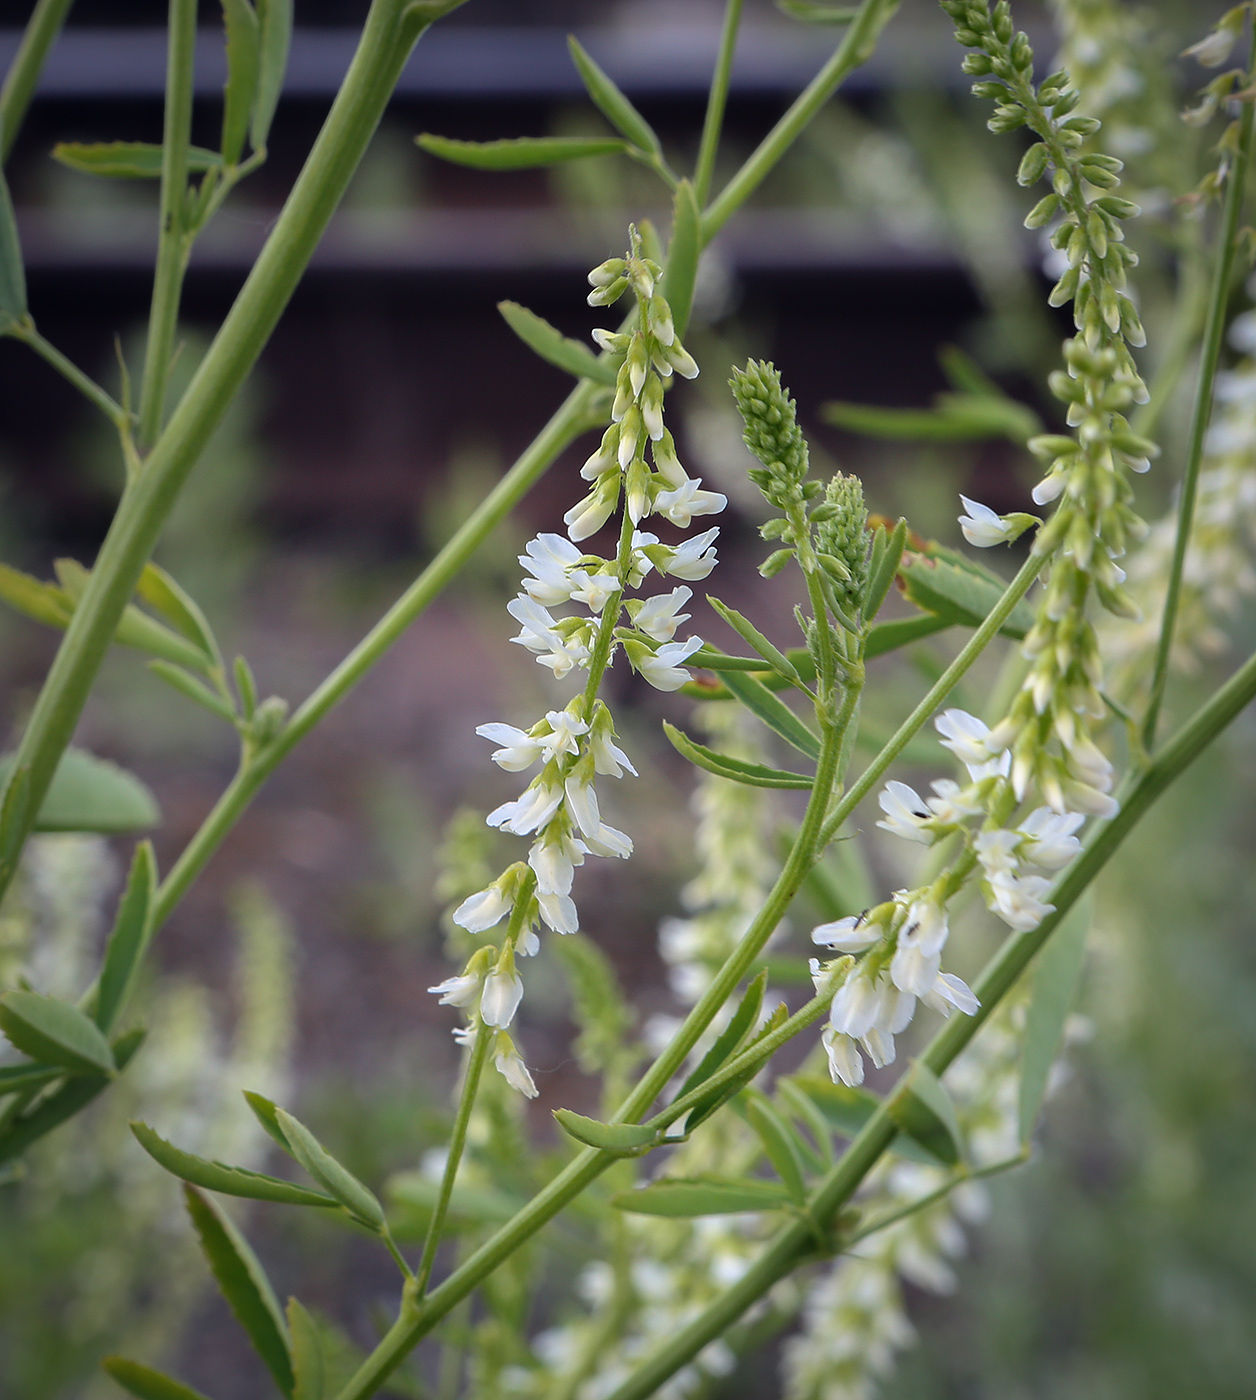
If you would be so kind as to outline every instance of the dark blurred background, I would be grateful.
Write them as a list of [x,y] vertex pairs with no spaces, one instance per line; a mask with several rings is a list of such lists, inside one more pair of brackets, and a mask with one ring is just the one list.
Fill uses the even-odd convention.
[[[601,131],[565,53],[573,31],[642,108],[681,167],[693,163],[722,7],[707,0],[472,0],[422,40],[361,171],[246,391],[204,458],[158,556],[203,603],[226,647],[248,654],[264,688],[298,702],[382,612],[543,424],[570,382],[525,350],[494,309],[517,299],[580,339],[606,318],[584,305],[584,271],[624,247],[628,219],[667,221],[665,193],[638,167],[606,159],[541,172],[489,175],[440,164],[412,144],[421,130],[465,139]],[[923,1339],[887,1395],[1113,1400],[1248,1397],[1256,1391],[1253,1141],[1254,968],[1248,909],[1252,735],[1246,730],[1126,863],[1100,952],[1094,1040],[1063,1096],[1050,1160],[1004,1186],[953,1301],[913,1298]],[[485,811],[510,791],[473,727],[490,719],[530,720],[554,701],[532,659],[506,643],[518,548],[575,500],[585,442],[571,449],[441,600],[273,779],[163,934],[150,998],[165,1032],[136,1100],[155,1121],[221,1124],[229,1142],[249,1132],[232,1098],[247,1065],[288,1084],[301,1112],[372,1183],[416,1163],[440,1138],[455,1049],[427,987],[449,973],[433,882],[449,821],[465,802]],[[1044,310],[1046,284],[1013,177],[1020,147],[987,135],[944,15],[918,0],[707,254],[689,343],[705,373],[668,399],[685,459],[734,503],[722,523],[720,595],[784,629],[791,598],[754,588],[758,514],[724,381],[746,354],[773,358],[796,396],[819,463],[863,473],[871,507],[955,544],[958,490],[1003,510],[1025,508],[1035,467],[1010,441],[967,447],[870,444],[823,425],[825,400],[921,406],[946,385],[937,352],[956,343],[1050,422],[1040,385],[1068,325]],[[98,1356],[126,1342],[223,1398],[267,1393],[224,1308],[201,1297],[168,1185],[109,1119],[90,1129],[114,1144],[107,1171],[65,1165],[77,1136],[38,1159],[50,1185],[0,1217],[0,1393],[24,1400],[115,1393],[91,1376]],[[48,159],[56,140],[160,140],[164,11],[154,0],[79,0],[10,163],[35,317],[44,335],[116,391],[118,354],[139,365],[155,245],[155,187],[83,177]],[[110,435],[69,388],[20,345],[0,339],[0,557],[43,577],[63,554],[89,563],[109,521],[121,469]],[[614,796],[639,858],[581,875],[581,912],[644,1013],[675,1010],[654,948],[655,928],[692,872],[690,776],[660,738],[657,718],[689,711],[618,676],[611,683],[642,778]],[[187,281],[180,374],[188,374],[232,300],[326,112],[365,9],[349,0],[299,0],[292,64],[266,167],[244,184],[199,243]],[[138,659],[111,656],[78,740],[141,773],[162,801],[158,856],[168,866],[232,774],[233,736],[145,675]],[[833,32],[794,24],[760,0],[748,0],[719,172],[730,173],[828,56]],[[281,1294],[295,1287],[366,1344],[390,1276],[358,1242],[259,1213],[254,1231]],[[522,1035],[542,1093],[529,1121],[544,1141],[550,1106],[589,1107],[589,1089],[569,1057],[567,1004],[558,971],[543,959],[530,972]],[[9,615],[0,616],[0,748],[11,748],[57,638]],[[117,1182],[171,1197],[128,1227],[196,1283],[173,1289],[159,1259],[119,1262]],[[223,74],[218,11],[203,6],[194,140],[214,140]],[[1165,64],[1221,7],[1185,1],[1154,6]],[[296,998],[247,992],[249,949]],[[1016,7],[1045,59],[1056,44],[1047,10]],[[25,7],[0,4],[0,64],[14,50]],[[247,1059],[249,1017],[294,1023]],[[1174,835],[1184,823],[1211,854],[1203,862]],[[1179,1026],[1214,1023],[1207,1052]],[[1142,506],[1154,516],[1168,491],[1153,479]]]

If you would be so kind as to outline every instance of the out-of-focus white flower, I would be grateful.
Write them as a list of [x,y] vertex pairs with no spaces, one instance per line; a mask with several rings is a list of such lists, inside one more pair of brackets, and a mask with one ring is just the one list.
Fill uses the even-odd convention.
[[990,907],[1015,931],[1027,931],[1037,927],[1055,907],[1043,899],[1050,887],[1050,881],[1040,876],[1017,876],[1008,872],[998,872],[987,881]]
[[481,1019],[489,1026],[504,1029],[512,1023],[523,994],[523,984],[516,971],[513,948],[508,942],[503,949],[497,964],[485,980],[479,1006]]
[[511,900],[503,893],[500,880],[478,892],[469,896],[460,903],[451,916],[454,923],[472,933],[483,932],[494,926],[511,910]]
[[878,803],[886,817],[875,824],[893,834],[921,844],[932,844],[938,834],[932,828],[933,816],[918,793],[908,785],[891,779],[878,797]]
[[867,920],[862,916],[849,916],[839,920],[819,925],[812,930],[811,939],[815,944],[846,953],[856,953],[864,951],[879,941],[884,933],[884,928]]
[[993,776],[1006,776],[1011,766],[1011,753],[994,751],[988,746],[993,732],[980,719],[958,708],[950,708],[935,720],[935,727],[942,737],[943,746],[951,750],[967,768],[974,782]]
[[563,799],[563,787],[552,787],[538,778],[517,800],[502,804],[487,816],[486,824],[520,835],[526,835],[546,825],[556,812]]
[[529,1098],[535,1098],[538,1092],[534,1082],[510,1035],[504,1030],[499,1030],[494,1038],[493,1047],[494,1065],[512,1087]]
[[967,513],[957,518],[965,538],[972,546],[984,548],[1006,543],[1015,538],[1019,531],[991,508],[961,494],[960,499]]
[[1024,839],[1021,846],[1022,857],[1031,863],[1055,871],[1067,864],[1080,853],[1081,844],[1073,834],[1085,820],[1084,814],[1078,813],[1057,814],[1047,807],[1035,809],[1016,829]]

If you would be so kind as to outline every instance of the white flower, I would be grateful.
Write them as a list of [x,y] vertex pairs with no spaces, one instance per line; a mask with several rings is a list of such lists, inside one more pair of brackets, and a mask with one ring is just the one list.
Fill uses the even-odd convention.
[[534,843],[529,853],[528,864],[536,875],[538,892],[545,894],[566,895],[570,893],[574,877],[574,868],[583,864],[587,846],[568,831],[560,830],[554,837],[549,834],[557,826],[565,827],[565,823],[551,824],[545,838]]
[[498,964],[485,980],[479,1007],[481,1019],[489,1026],[504,1029],[511,1024],[523,995],[523,985],[515,970],[513,953],[508,944]]
[[463,974],[451,977],[435,986],[429,987],[428,992],[440,995],[439,1004],[466,1008],[473,1002],[480,990],[482,980],[479,974]]
[[542,891],[538,889],[537,900],[542,917],[549,928],[558,934],[567,934],[576,932],[579,926],[578,913],[573,900],[566,894]]
[[674,641],[663,644],[653,653],[644,644],[628,642],[625,646],[634,667],[643,678],[652,686],[663,691],[674,691],[690,680],[689,673],[679,664],[703,646],[702,638],[692,637],[683,642]]
[[1050,887],[1050,881],[1042,877],[1034,876],[1018,877],[1010,873],[1000,872],[987,881],[989,906],[1015,931],[1027,931],[1037,927],[1055,907],[1042,899]]
[[983,809],[981,803],[976,800],[970,789],[962,788],[950,778],[932,781],[931,787],[936,796],[927,799],[926,804],[938,822],[948,826],[961,825],[967,817],[979,814]]
[[679,625],[691,617],[678,611],[692,595],[692,590],[681,585],[670,593],[657,595],[644,601],[634,614],[633,625],[657,642],[666,642],[672,640]]
[[811,933],[813,943],[847,953],[855,953],[863,951],[877,943],[882,936],[883,930],[879,925],[865,921],[862,916],[851,916],[817,926]]
[[979,861],[988,879],[1003,874],[1014,875],[1018,868],[1018,848],[1022,840],[1018,833],[1001,829],[993,829],[979,832],[974,841],[974,847]]
[[997,753],[992,751],[987,742],[991,736],[990,728],[976,717],[958,708],[950,708],[935,719],[935,727],[942,736],[943,746],[949,749],[965,764],[973,781],[978,781],[993,776],[1005,776],[1010,769],[1011,757],[1008,751]]
[[590,737],[589,748],[597,773],[620,778],[624,769],[636,776],[637,772],[627,754],[614,743],[608,715],[608,722],[601,724],[595,723]]
[[698,581],[708,576],[717,563],[717,559],[713,544],[719,533],[718,526],[686,540],[672,550],[666,564],[659,564],[660,572],[689,581]]
[[564,514],[564,522],[568,527],[568,535],[572,541],[582,540],[596,533],[608,520],[615,509],[617,492],[603,489],[600,485]]
[[563,792],[562,787],[554,788],[537,781],[530,785],[518,799],[501,805],[487,816],[486,824],[520,835],[526,835],[548,823],[562,802]]
[[532,765],[541,755],[544,750],[544,742],[515,727],[502,723],[489,723],[477,727],[475,733],[503,746],[492,754],[492,760],[504,769],[514,772],[521,771]]
[[1014,528],[992,509],[961,494],[960,499],[968,513],[958,518],[964,537],[971,545],[984,548],[1008,542],[1015,534]]
[[568,541],[555,533],[542,533],[527,544],[525,554],[518,557],[520,564],[535,577],[524,580],[523,587],[527,594],[540,604],[550,607],[564,602],[570,598],[572,590],[567,571],[580,563],[581,553]]
[[901,938],[890,965],[890,977],[896,987],[917,997],[927,996],[934,989],[940,968],[940,954],[928,952],[920,943]]
[[925,999],[930,1008],[949,1014],[951,1006],[968,1015],[973,1015],[980,1008],[980,1003],[966,983],[956,975],[948,973],[940,973],[932,990]]
[[494,1039],[493,1053],[495,1067],[513,1088],[530,1098],[536,1097],[538,1092],[530,1074],[508,1033],[503,1030],[498,1032]]
[[663,476],[669,487],[674,489],[683,487],[689,479],[677,455],[674,440],[669,432],[665,431],[664,435],[654,446],[652,452],[653,461],[656,471]]
[[620,591],[620,581],[614,572],[598,571],[591,574],[584,569],[576,569],[571,574],[571,599],[585,605],[592,613],[600,615],[608,599]]
[[835,1031],[829,1025],[822,1034],[822,1043],[827,1054],[831,1076],[834,1082],[840,1082],[855,1088],[864,1082],[864,1065],[854,1040]]
[[1081,844],[1073,834],[1086,819],[1082,813],[1055,814],[1049,807],[1035,809],[1020,825],[1018,831],[1025,839],[1022,845],[1022,852],[1026,860],[1043,868],[1054,870],[1066,865],[1080,853]]
[[1235,42],[1236,31],[1228,27],[1221,27],[1212,31],[1202,40],[1183,50],[1182,57],[1193,57],[1200,65],[1209,68],[1219,67],[1227,60]]
[[910,786],[891,779],[878,797],[878,802],[887,819],[876,822],[878,827],[903,838],[926,845],[932,844],[937,834],[929,828],[934,818],[918,794]]
[[510,911],[512,902],[503,893],[498,884],[494,884],[466,898],[454,911],[451,917],[454,923],[472,933],[482,932],[494,926]]
[[834,998],[830,1011],[830,1026],[839,1033],[859,1040],[874,1028],[886,1033],[895,1034],[904,1029],[911,1019],[915,998],[897,989],[878,975],[870,976],[857,967],[849,976]]
[[538,654],[538,662],[551,667],[556,677],[560,678],[588,658],[588,648],[581,643],[565,639],[556,629],[555,620],[543,606],[525,594],[517,597],[507,604],[507,610],[521,625],[521,632],[510,640]]
[[546,718],[551,730],[549,735],[539,737],[543,747],[543,755],[547,763],[562,754],[578,754],[579,750],[578,738],[588,732],[589,724],[577,718],[568,711],[547,711]]
[[689,479],[679,487],[661,492],[655,497],[654,510],[682,529],[688,528],[693,516],[707,515],[721,512],[727,507],[727,497],[721,493],[700,490],[701,478]]
[[899,946],[905,941],[913,941],[929,953],[940,953],[947,940],[949,932],[948,918],[945,908],[933,899],[919,899],[912,902],[908,909],[899,938]]
[[622,832],[605,824],[601,819],[596,794],[591,784],[577,773],[573,773],[565,782],[568,807],[581,831],[590,851],[598,855],[625,858],[631,854],[633,848],[631,840]]

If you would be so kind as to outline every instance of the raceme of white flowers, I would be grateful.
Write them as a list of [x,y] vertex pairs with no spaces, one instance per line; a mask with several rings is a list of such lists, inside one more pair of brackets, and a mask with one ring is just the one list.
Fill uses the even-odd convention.
[[[511,932],[500,950],[481,948],[461,973],[430,989],[492,1030],[494,1064],[513,1086],[531,1097],[536,1088],[509,1032],[524,991],[514,958],[536,952],[538,922],[561,934],[577,931],[579,915],[571,895],[575,870],[589,856],[628,858],[632,839],[603,820],[594,779],[637,772],[616,741],[613,717],[596,689],[620,647],[634,670],[658,690],[674,691],[690,679],[684,661],[703,645],[699,636],[677,639],[693,583],[708,576],[716,562],[714,527],[670,545],[638,526],[651,514],[684,531],[694,518],[723,511],[727,499],[685,474],[663,416],[663,389],[675,373],[692,378],[699,369],[676,335],[670,307],[658,287],[662,268],[642,254],[635,228],[628,255],[605,262],[590,274],[590,304],[609,306],[631,291],[636,315],[623,332],[594,331],[594,339],[606,354],[620,359],[611,425],[581,470],[592,491],[564,515],[568,536],[542,532],[519,558],[528,576],[507,610],[521,629],[514,639],[559,679],[579,677],[583,688],[561,709],[551,710],[527,730],[504,723],[481,724],[476,732],[496,745],[492,760],[511,773],[540,768],[520,795],[489,813],[488,825],[531,840],[528,857],[458,905],[451,918],[472,934],[487,932],[509,916]],[[581,548],[620,508],[624,509],[617,550],[608,558]],[[665,593],[627,598],[653,573],[683,582]],[[467,1042],[474,1030],[456,1032]]]

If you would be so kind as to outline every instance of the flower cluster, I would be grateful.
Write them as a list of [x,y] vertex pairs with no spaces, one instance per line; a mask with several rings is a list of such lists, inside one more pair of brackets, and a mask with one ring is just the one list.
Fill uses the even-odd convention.
[[[622,356],[612,424],[581,473],[595,484],[589,496],[565,515],[569,537],[545,532],[529,543],[519,561],[527,573],[521,593],[507,605],[521,631],[513,638],[558,678],[581,675],[583,687],[562,709],[555,708],[526,730],[503,722],[480,725],[476,732],[497,746],[491,758],[508,773],[538,770],[521,794],[488,814],[488,825],[532,841],[526,858],[462,901],[450,917],[463,929],[479,935],[510,919],[503,947],[478,949],[462,974],[433,987],[444,1003],[460,1007],[494,1032],[494,1063],[511,1084],[530,1096],[536,1089],[509,1033],[523,991],[514,958],[536,951],[539,922],[561,935],[578,929],[578,914],[571,893],[575,871],[589,855],[628,858],[633,842],[602,817],[594,779],[637,772],[617,741],[612,715],[597,693],[602,676],[621,646],[632,668],[656,689],[675,690],[689,679],[682,663],[703,644],[699,637],[676,640],[692,590],[682,585],[648,598],[627,598],[652,572],[689,582],[704,578],[716,564],[714,528],[672,545],[636,527],[652,512],[685,529],[693,516],[720,511],[727,502],[684,474],[662,417],[664,379],[676,372],[692,376],[698,369],[677,338],[666,301],[657,290],[660,268],[641,256],[636,230],[628,256],[605,263],[591,274],[592,304],[609,304],[630,289],[636,301],[636,329],[622,333],[597,332],[594,337],[610,355]],[[585,552],[578,544],[599,529],[616,509],[622,492],[626,501],[618,548],[611,558]],[[570,607],[576,612],[558,617],[554,610]],[[645,465],[647,447],[655,468]]]

